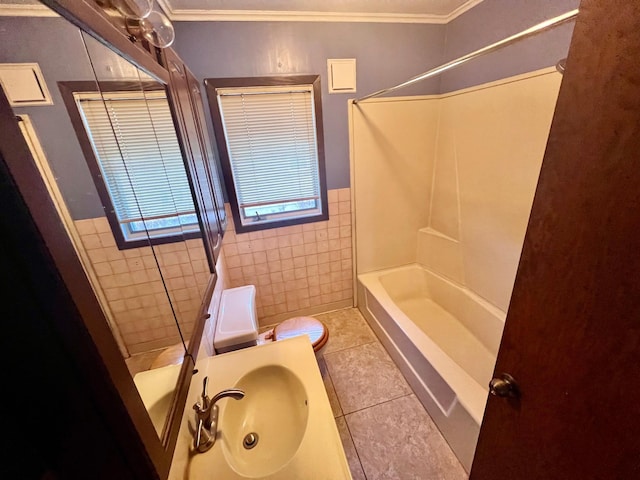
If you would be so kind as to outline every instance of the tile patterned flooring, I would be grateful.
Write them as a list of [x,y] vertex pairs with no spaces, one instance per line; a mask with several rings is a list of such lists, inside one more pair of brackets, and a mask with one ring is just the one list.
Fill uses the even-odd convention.
[[354,480],[410,480],[455,480],[468,478],[467,474],[393,362],[375,336],[358,310],[351,308],[315,316],[327,325],[330,335],[320,369],[351,471]]

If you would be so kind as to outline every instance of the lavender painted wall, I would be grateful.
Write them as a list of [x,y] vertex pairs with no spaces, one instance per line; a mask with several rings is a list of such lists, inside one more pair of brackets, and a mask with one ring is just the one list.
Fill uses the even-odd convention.
[[[579,0],[486,0],[447,25],[346,23],[226,22],[176,22],[177,38],[175,48],[199,78],[314,73],[322,75],[323,105],[327,178],[329,189],[349,187],[349,158],[347,112],[347,99],[396,84],[443,62],[510,35],[541,21],[577,7]],[[85,162],[76,162],[82,155],[55,82],[59,80],[94,79],[77,28],[58,18],[1,17],[0,24],[0,62],[39,62],[55,102],[55,106],[22,108],[16,112],[31,115],[50,161],[61,178],[61,185],[73,217],[79,219],[101,216],[103,211]],[[398,95],[426,94],[450,91],[550,66],[566,55],[573,25],[569,24],[470,63],[440,77],[398,92]],[[357,94],[328,94],[326,58],[357,58]]]
[[[580,0],[484,0],[483,2],[455,19],[446,26],[445,43],[443,59],[448,61],[468,53],[521,31],[543,21],[579,7]],[[566,57],[573,30],[574,22],[570,22],[549,31],[522,41],[492,54],[471,61],[467,64],[445,73],[440,78],[440,92],[444,93],[555,65],[562,58]]]
[[[329,189],[349,187],[349,149],[347,115],[347,99],[361,96],[405,80],[441,62],[445,27],[441,25],[426,25],[347,23],[227,22],[176,22],[176,40],[175,49],[198,78],[295,74],[308,73],[321,75],[327,181]],[[357,94],[329,94],[327,88],[327,69],[326,62],[327,58],[357,58]],[[439,80],[435,79],[402,92],[402,95],[438,93]]]
[[36,62],[40,65],[44,78],[53,100],[54,104],[50,106],[38,106],[14,108],[15,113],[29,115],[31,119],[48,161],[57,177],[58,184],[64,196],[71,215],[75,220],[103,216],[104,211],[57,85],[57,81],[80,80],[95,80],[91,64],[83,43],[80,30],[62,18],[0,17],[0,63]]

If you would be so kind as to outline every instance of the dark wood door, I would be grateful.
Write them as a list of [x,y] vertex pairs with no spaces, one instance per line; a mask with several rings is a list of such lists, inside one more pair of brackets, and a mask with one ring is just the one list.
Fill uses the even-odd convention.
[[521,392],[521,399],[489,398],[471,474],[471,479],[640,479],[640,2],[616,0],[583,0],[576,26],[545,156],[496,367],[496,373],[507,372],[517,379]]

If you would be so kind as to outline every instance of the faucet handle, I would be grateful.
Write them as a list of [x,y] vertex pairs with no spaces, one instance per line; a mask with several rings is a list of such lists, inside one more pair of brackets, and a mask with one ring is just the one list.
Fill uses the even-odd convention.
[[208,383],[208,376],[205,376],[203,380],[202,398],[203,398],[207,395]]
[[202,408],[206,410],[209,406],[210,400],[207,394],[208,386],[208,376],[205,376],[203,380],[203,385],[201,397],[202,399]]

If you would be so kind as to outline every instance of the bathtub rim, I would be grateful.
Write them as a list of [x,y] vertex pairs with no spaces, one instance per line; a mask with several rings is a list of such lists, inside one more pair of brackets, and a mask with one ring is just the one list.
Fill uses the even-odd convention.
[[[407,264],[407,265],[360,274],[357,278],[365,289],[376,298],[379,303],[396,322],[401,331],[408,337],[455,393],[457,400],[468,412],[477,424],[481,424],[488,396],[488,387],[483,387],[446,353],[397,306],[380,281],[380,277],[385,274],[414,270],[425,271],[447,282],[454,288],[462,290],[476,299],[477,295],[458,285],[417,263]],[[480,304],[501,319],[505,316],[501,310],[485,301]],[[444,415],[448,413],[443,410]]]

